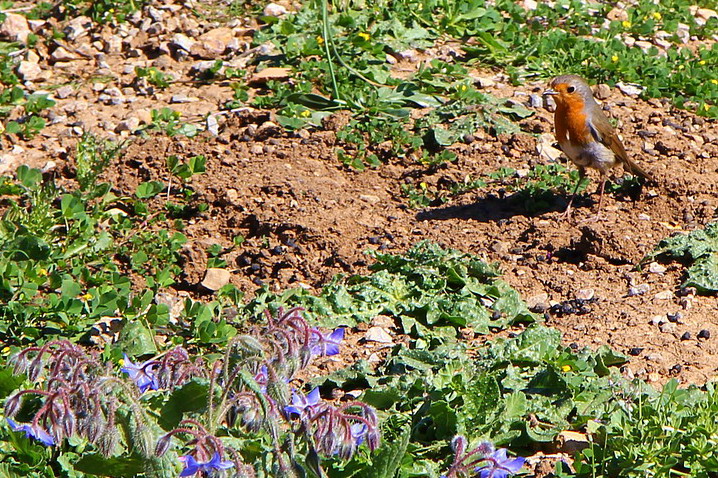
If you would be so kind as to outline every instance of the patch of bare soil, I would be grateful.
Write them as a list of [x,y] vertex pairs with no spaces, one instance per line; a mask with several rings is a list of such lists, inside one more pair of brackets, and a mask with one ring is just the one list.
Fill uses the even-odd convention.
[[[545,313],[547,323],[564,331],[566,342],[594,347],[605,344],[632,356],[625,373],[660,382],[675,376],[685,383],[702,383],[715,377],[718,364],[718,301],[716,297],[696,296],[680,288],[684,267],[679,264],[655,265],[637,269],[636,265],[664,236],[700,227],[715,218],[718,201],[718,136],[716,124],[656,100],[646,102],[604,87],[606,109],[621,131],[628,151],[658,179],[632,197],[607,195],[601,220],[594,221],[597,195],[580,197],[572,222],[560,218],[568,198],[557,198],[551,211],[531,216],[501,190],[484,189],[464,194],[440,206],[417,210],[408,207],[400,185],[423,182],[433,187],[480,176],[506,166],[522,171],[547,161],[538,151],[541,135],[552,133],[551,113],[539,107],[522,125],[529,134],[495,136],[478,132],[471,143],[454,145],[458,161],[432,169],[401,159],[363,173],[346,168],[335,157],[335,135],[333,130],[287,133],[270,121],[270,115],[246,110],[219,115],[219,134],[205,133],[192,139],[154,135],[146,139],[133,136],[134,130],[151,122],[150,111],[167,105],[183,113],[185,121],[216,113],[233,95],[228,83],[197,83],[193,71],[221,56],[227,66],[244,67],[252,54],[248,46],[252,26],[237,21],[227,32],[217,22],[200,24],[187,7],[168,3],[155,11],[156,21],[140,16],[118,31],[76,21],[74,43],[48,42],[38,46],[40,75],[24,83],[31,92],[51,88],[58,103],[49,116],[50,125],[33,141],[3,144],[0,172],[13,169],[20,161],[52,168],[71,176],[72,167],[62,168],[83,129],[131,141],[124,155],[108,168],[102,179],[114,183],[118,194],[133,194],[137,185],[148,180],[170,181],[165,159],[173,153],[183,160],[201,153],[207,157],[207,172],[191,179],[197,202],[206,202],[210,208],[188,220],[182,289],[196,291],[207,267],[207,247],[215,242],[230,248],[234,236],[245,236],[246,242],[225,255],[233,283],[248,294],[264,283],[277,290],[298,286],[317,288],[337,273],[367,273],[366,248],[401,253],[420,240],[430,240],[501,263],[507,281],[520,291],[534,309]],[[489,93],[524,102],[544,87],[539,83],[513,88],[495,74]],[[134,66],[153,67],[173,74],[179,81],[163,91],[136,78]],[[214,53],[199,39],[208,32],[225,43],[221,53]],[[68,27],[52,21],[38,27],[40,33]],[[194,51],[178,33],[201,43]],[[70,52],[69,58],[58,60],[60,47]],[[702,329],[714,334],[709,338],[697,338]]]
[[[206,266],[208,245],[215,242],[230,247],[233,236],[246,236],[246,243],[226,256],[232,270],[232,282],[247,293],[265,283],[278,290],[291,286],[319,287],[336,273],[366,273],[367,260],[362,251],[373,248],[400,253],[418,241],[427,239],[499,262],[507,279],[538,310],[544,311],[547,323],[562,330],[568,343],[593,346],[607,344],[633,357],[625,372],[659,382],[674,376],[686,382],[701,383],[714,377],[718,360],[716,338],[698,339],[699,330],[717,330],[716,297],[696,296],[681,288],[682,264],[652,265],[639,270],[635,266],[661,238],[676,232],[690,230],[714,219],[718,194],[718,146],[701,135],[716,126],[686,112],[671,110],[660,102],[645,103],[615,93],[608,100],[611,115],[617,118],[628,149],[657,177],[657,185],[646,185],[636,198],[608,196],[602,217],[594,222],[596,195],[580,199],[573,221],[560,219],[567,198],[558,198],[553,211],[531,216],[498,191],[474,191],[441,206],[418,210],[408,208],[400,184],[416,180],[436,184],[482,175],[500,167],[527,168],[541,162],[533,135],[480,136],[472,144],[455,146],[460,159],[431,171],[415,164],[396,162],[363,172],[347,169],[334,158],[334,133],[288,134],[266,122],[262,115],[234,117],[217,138],[190,139],[157,137],[135,141],[105,177],[127,193],[146,180],[170,180],[163,159],[172,153],[184,158],[200,153],[208,157],[207,172],[193,180],[198,200],[209,203],[209,210],[190,221],[187,230],[185,279],[189,285],[201,282]],[[551,130],[550,113],[539,110],[524,126],[538,132]],[[655,151],[641,137],[651,138]]]

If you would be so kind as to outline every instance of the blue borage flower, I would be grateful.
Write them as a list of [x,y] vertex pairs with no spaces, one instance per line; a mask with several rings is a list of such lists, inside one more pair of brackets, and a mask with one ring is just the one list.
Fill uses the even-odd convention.
[[[466,448],[468,443],[465,437],[458,435],[452,441],[451,445],[455,455],[454,460],[447,474],[441,476],[441,478],[456,478],[460,476],[473,476],[477,478],[506,478],[520,471],[525,462],[525,457],[508,458],[507,450],[502,448],[497,450],[490,442],[482,442],[475,448],[467,452]],[[479,473],[474,475],[471,473]]]
[[35,439],[47,446],[52,446],[56,443],[54,439],[48,432],[37,425],[27,424],[19,424],[10,418],[6,418],[7,422],[14,431],[21,431],[25,432],[26,437]]
[[508,458],[506,449],[500,448],[484,458],[485,461],[475,469],[479,474],[479,478],[506,478],[511,474],[517,473],[523,466],[525,461],[525,457]]
[[153,367],[157,364],[155,360],[149,360],[138,365],[132,362],[126,354],[123,354],[124,365],[121,369],[121,372],[126,373],[132,381],[133,380],[138,387],[141,393],[143,393],[149,389],[158,390],[159,387]]
[[318,405],[320,398],[319,388],[315,388],[310,393],[305,396],[298,392],[294,392],[292,396],[292,404],[285,407],[285,413],[289,416],[294,415],[301,416],[305,415],[307,411],[310,411],[312,407]]
[[324,334],[316,328],[312,328],[309,343],[311,353],[316,356],[331,356],[339,353],[339,347],[344,337],[345,332],[344,328],[338,328],[331,332]]
[[230,461],[222,461],[219,453],[215,452],[211,460],[204,463],[197,462],[193,456],[189,455],[179,457],[179,460],[184,463],[184,468],[179,476],[182,477],[194,475],[199,472],[205,472],[208,476],[212,476],[215,471],[225,470],[233,467],[234,463]]

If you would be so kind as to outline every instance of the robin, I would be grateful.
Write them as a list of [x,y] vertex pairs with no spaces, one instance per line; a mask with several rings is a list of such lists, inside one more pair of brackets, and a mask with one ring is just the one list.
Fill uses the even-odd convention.
[[594,99],[592,91],[584,79],[575,75],[562,75],[551,80],[544,94],[554,96],[556,102],[555,121],[555,136],[562,150],[579,169],[579,178],[564,215],[568,217],[579,186],[586,174],[586,167],[597,169],[601,176],[600,193],[597,217],[600,213],[603,199],[607,172],[612,168],[621,164],[627,172],[652,181],[651,175],[629,158],[627,153],[615,130]]

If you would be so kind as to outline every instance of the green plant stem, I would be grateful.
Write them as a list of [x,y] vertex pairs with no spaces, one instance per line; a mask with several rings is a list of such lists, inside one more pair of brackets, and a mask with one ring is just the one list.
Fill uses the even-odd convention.
[[327,59],[332,87],[332,95],[335,100],[341,99],[340,96],[335,74],[330,47],[331,39],[328,18],[328,0],[321,0],[322,16],[322,30],[324,38],[324,48]]

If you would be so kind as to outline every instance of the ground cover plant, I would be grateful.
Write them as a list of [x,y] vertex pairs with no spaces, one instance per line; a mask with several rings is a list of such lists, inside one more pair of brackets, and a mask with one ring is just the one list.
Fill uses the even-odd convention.
[[[258,290],[246,296],[230,282],[214,289],[188,278],[192,233],[221,208],[244,213],[227,191],[207,193],[206,181],[219,183],[217,164],[230,165],[236,175],[249,159],[231,157],[249,128],[213,139],[209,117],[193,123],[179,109],[186,96],[170,105],[153,105],[143,126],[127,142],[111,142],[83,132],[59,169],[22,166],[0,178],[0,418],[0,475],[42,477],[125,476],[395,477],[620,476],[715,476],[716,394],[713,384],[686,386],[673,380],[657,388],[631,375],[628,357],[609,347],[582,347],[545,323],[554,311],[604,304],[596,297],[532,306],[508,280],[505,266],[448,246],[448,232],[425,242],[412,230],[410,244],[390,251],[374,225],[364,269],[342,273],[313,287],[296,280],[280,288],[257,279]],[[598,82],[640,82],[643,97],[666,97],[675,105],[715,117],[715,16],[699,24],[688,3],[639,2],[614,19],[611,5],[568,2],[525,8],[515,2],[381,2],[372,6],[311,1],[281,16],[264,15],[250,43],[257,48],[272,42],[274,49],[252,58],[252,67],[290,67],[292,79],[250,88],[250,75],[217,60],[187,83],[165,72],[160,63],[130,68],[131,84],[148,84],[163,94],[182,84],[233,83],[234,97],[218,115],[253,107],[270,109],[287,136],[275,135],[251,155],[269,158],[285,138],[301,138],[303,146],[340,111],[350,113],[332,140],[338,171],[357,171],[418,164],[420,172],[439,175],[480,132],[493,139],[530,131],[536,107],[481,91],[474,67],[500,67],[516,83],[572,70]],[[414,170],[400,175],[407,201],[417,208],[439,207],[489,188],[530,216],[550,211],[577,181],[576,172],[555,161],[518,170],[514,164],[430,186]],[[286,217],[264,222],[256,215],[245,222],[261,224],[250,236],[202,238],[207,269],[249,274],[262,270],[248,243],[262,243],[258,258],[283,257],[285,249],[301,250],[312,231],[292,228]],[[683,260],[689,263],[680,294],[715,294],[715,223],[662,240],[644,262]],[[21,46],[14,42],[2,56],[6,102],[5,140],[25,141],[42,132],[55,101],[12,76]],[[142,19],[144,2],[65,1],[21,10],[34,19],[70,18],[81,13],[104,25],[124,24],[134,13],[149,30],[161,9]],[[251,197],[256,204],[276,195],[298,210],[324,201],[291,183],[266,181],[271,194]],[[592,261],[548,243],[533,260],[550,264],[554,256],[568,257],[586,271]],[[125,161],[127,148],[161,136],[179,147],[150,149]],[[419,69],[399,76],[394,65],[426,55]],[[634,194],[632,181],[619,181],[609,189],[619,197]],[[428,53],[442,44],[462,44],[461,55]],[[658,39],[667,46],[626,45],[626,37]],[[252,7],[233,2],[230,17],[260,13]],[[247,189],[269,177],[259,175],[235,181]],[[276,169],[294,171],[291,157],[283,156]],[[369,355],[360,353],[369,342],[384,343]],[[505,247],[525,267],[520,247]],[[274,244],[277,229],[283,233],[281,246]],[[121,176],[107,173],[120,163]],[[534,224],[521,233],[532,239]],[[125,182],[139,170],[137,184]],[[370,193],[362,201],[382,202]],[[162,45],[146,49],[159,56]]]

